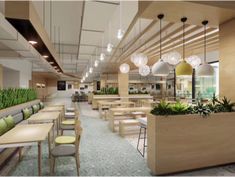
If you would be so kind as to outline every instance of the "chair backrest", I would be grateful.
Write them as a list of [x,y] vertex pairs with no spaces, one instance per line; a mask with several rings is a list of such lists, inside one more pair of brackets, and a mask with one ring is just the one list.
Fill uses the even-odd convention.
[[76,135],[75,146],[76,156],[80,155],[79,154],[80,141],[82,132],[83,130],[81,126],[80,120],[77,120],[75,126],[75,137]]

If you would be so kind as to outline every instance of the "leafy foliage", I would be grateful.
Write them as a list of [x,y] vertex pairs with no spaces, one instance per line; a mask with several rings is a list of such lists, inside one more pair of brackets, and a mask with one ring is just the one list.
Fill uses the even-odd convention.
[[181,101],[177,101],[176,103],[171,105],[171,114],[176,115],[180,115],[189,113],[189,106],[180,102]]
[[179,101],[178,100],[175,104],[171,104],[164,102],[166,101],[162,101],[157,105],[155,106],[151,112],[152,114],[157,115],[174,115],[193,114],[199,114],[204,117],[209,116],[211,112],[212,113],[227,112],[232,112],[235,105],[235,103],[231,102],[231,100],[230,100],[225,97],[224,96],[222,100],[219,100],[214,94],[213,97],[210,103],[206,104],[203,104],[201,100],[196,102],[198,103],[197,104],[193,106],[191,106],[184,104]]
[[96,92],[93,94],[100,95],[105,95],[112,94],[110,95],[114,94],[118,94],[118,88],[116,87],[108,87],[110,88],[103,87],[105,88],[100,88],[102,89],[98,92]]
[[162,101],[158,104],[157,104],[151,112],[152,114],[157,115],[181,115],[190,113],[189,110],[190,107],[189,106],[184,104],[179,101],[178,101],[174,104],[167,103],[164,101]]
[[151,114],[158,115],[169,115],[171,112],[172,111],[171,108],[170,104],[165,102],[166,101],[161,101],[160,103],[155,106],[153,110],[151,110]]
[[0,109],[2,109],[13,106],[19,104],[27,102],[33,100],[37,98],[37,94],[35,90],[33,89],[15,88],[11,88],[7,89],[4,89],[0,90]]
[[194,114],[199,114],[204,117],[207,116],[209,116],[211,112],[210,107],[209,109],[208,105],[204,105],[203,103],[199,101],[198,103],[197,101],[197,103],[193,108],[191,113]]
[[235,103],[230,100],[225,97],[222,97],[224,98],[220,101],[216,101],[219,103],[220,108],[220,112],[232,112],[233,110],[234,105],[235,107]]

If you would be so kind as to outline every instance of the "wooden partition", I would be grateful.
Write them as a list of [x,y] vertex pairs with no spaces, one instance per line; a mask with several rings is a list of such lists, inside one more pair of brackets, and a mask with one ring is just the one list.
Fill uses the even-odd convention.
[[231,163],[235,163],[235,139],[234,141],[235,133],[235,113],[217,113],[205,118],[198,115],[187,115],[169,116],[167,117],[148,115],[148,121],[147,132],[148,136],[147,159],[148,166],[154,175],[159,175],[166,174],[207,167]]

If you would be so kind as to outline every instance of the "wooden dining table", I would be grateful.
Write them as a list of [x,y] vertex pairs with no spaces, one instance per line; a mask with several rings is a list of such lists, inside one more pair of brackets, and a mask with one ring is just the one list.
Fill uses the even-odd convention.
[[[59,135],[59,124],[60,120],[61,112],[57,111],[53,112],[41,112],[34,114],[28,119],[27,120],[29,124],[42,123],[53,123],[54,130],[55,128],[56,128],[57,135]],[[53,140],[55,136],[54,135],[54,131],[53,132]]]
[[102,112],[103,112],[103,109],[107,109],[108,111],[108,109],[113,107],[116,106],[123,106],[128,107],[135,106],[135,103],[130,101],[125,101],[118,100],[114,101],[98,101],[98,105],[100,118],[105,118],[103,119],[107,120],[106,113],[104,116]]
[[58,111],[63,112],[64,111],[64,107],[62,106],[48,106],[39,111],[42,112],[57,112]]
[[48,138],[48,144],[49,158],[50,156],[50,144],[51,146],[50,137],[50,133],[53,126],[52,122],[47,124],[22,124],[18,125],[1,136],[0,137],[0,148],[22,147],[29,146],[33,146],[37,145],[38,147],[38,175],[41,176],[42,172],[42,168],[41,170],[42,165],[41,161],[42,155],[42,142],[46,140],[47,136]]
[[[116,118],[115,113],[123,113],[127,115],[130,115],[134,113],[132,112],[144,112],[146,114],[150,112],[152,108],[150,107],[129,107],[125,108],[110,108],[109,111],[109,115],[108,113],[109,119],[108,118],[109,122],[109,127],[112,132],[115,132],[115,122]],[[132,116],[134,119],[135,117],[134,115],[134,117]]]

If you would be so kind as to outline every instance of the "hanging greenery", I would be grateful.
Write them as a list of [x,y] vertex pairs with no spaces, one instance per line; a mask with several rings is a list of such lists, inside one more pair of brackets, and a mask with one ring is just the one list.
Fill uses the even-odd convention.
[[0,90],[0,109],[2,109],[16,105],[20,104],[33,100],[37,99],[37,94],[35,90],[34,89],[16,88],[7,88],[9,89],[4,89]]

